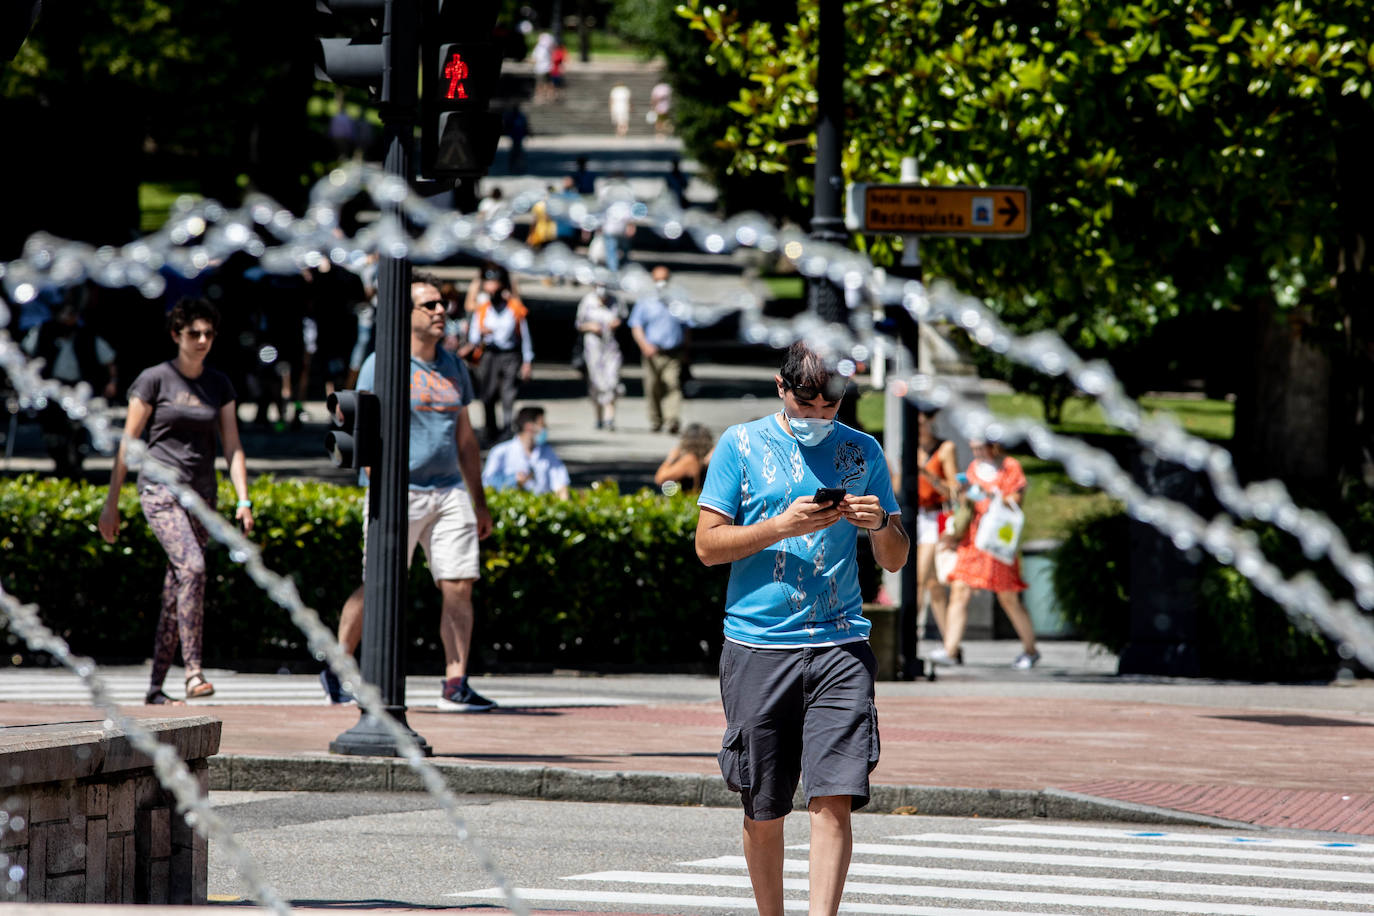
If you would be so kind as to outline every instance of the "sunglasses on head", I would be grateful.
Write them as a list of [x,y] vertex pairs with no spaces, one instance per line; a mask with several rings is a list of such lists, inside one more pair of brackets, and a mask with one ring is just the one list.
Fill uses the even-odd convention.
[[441,299],[438,299],[414,304],[413,308],[428,310],[447,310],[447,303]]

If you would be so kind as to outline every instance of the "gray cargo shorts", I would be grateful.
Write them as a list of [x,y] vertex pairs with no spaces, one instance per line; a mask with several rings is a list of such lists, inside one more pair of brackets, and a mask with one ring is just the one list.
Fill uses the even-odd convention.
[[869,774],[879,761],[880,745],[874,695],[876,659],[867,640],[832,646],[774,649],[745,646],[726,640],[720,659],[721,690],[727,725],[718,759],[727,787],[740,793],[746,816],[753,820],[777,819],[790,812],[796,787],[803,776],[806,803],[817,797],[851,795],[853,811],[869,802]]

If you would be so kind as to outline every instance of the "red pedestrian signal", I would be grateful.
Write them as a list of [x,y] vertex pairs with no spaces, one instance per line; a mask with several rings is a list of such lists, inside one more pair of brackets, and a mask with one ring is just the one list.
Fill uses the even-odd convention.
[[422,0],[423,19],[421,31],[422,91],[419,173],[425,178],[446,179],[484,175],[492,160],[500,134],[500,113],[488,111],[490,99],[497,88],[502,64],[501,48],[490,39],[501,5],[500,0]]
[[469,76],[469,66],[464,62],[460,53],[454,51],[450,59],[444,68],[444,75],[449,81],[446,97],[451,100],[457,99],[464,100],[468,99],[468,94],[464,82]]

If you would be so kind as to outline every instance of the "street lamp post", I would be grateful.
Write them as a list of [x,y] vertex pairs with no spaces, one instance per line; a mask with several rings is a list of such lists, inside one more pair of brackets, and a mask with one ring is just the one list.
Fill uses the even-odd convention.
[[[844,17],[842,0],[820,0],[817,69],[818,111],[817,115],[813,212],[810,236],[814,239],[844,245],[850,239],[843,220],[843,199],[844,183],[841,164],[844,130]],[[848,324],[848,310],[843,290],[822,276],[808,282],[808,306],[823,320]]]

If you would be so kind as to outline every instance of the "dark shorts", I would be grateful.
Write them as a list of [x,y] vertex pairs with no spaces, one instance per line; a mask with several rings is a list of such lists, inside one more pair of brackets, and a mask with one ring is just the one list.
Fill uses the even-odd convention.
[[745,813],[752,820],[776,819],[792,810],[794,793],[803,776],[806,803],[817,797],[850,795],[853,811],[863,807],[870,798],[868,776],[879,760],[880,745],[874,695],[875,657],[867,641],[811,648],[765,649],[725,641],[720,660],[721,690],[727,725],[718,759],[727,787],[740,793]]

